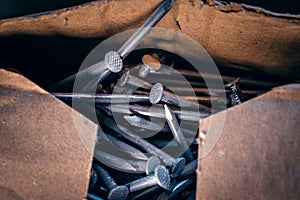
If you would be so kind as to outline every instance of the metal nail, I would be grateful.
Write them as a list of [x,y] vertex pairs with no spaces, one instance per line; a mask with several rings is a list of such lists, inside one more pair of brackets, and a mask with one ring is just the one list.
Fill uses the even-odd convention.
[[183,133],[180,127],[175,115],[171,109],[165,104],[164,106],[165,110],[165,116],[167,120],[167,122],[173,135],[175,140],[179,145],[185,152],[184,155],[188,163],[194,160],[192,154],[189,149],[189,145],[187,143]]
[[129,199],[132,200],[150,199],[153,199],[153,197],[157,192],[161,190],[161,187],[157,186],[153,186],[135,195],[131,196],[129,196]]
[[226,88],[230,88],[231,92],[231,96],[230,94],[232,101],[232,106],[240,104],[244,101],[244,98],[239,87],[238,81],[239,83],[240,78],[238,78],[232,82],[229,83],[225,85]]
[[[161,139],[154,139],[156,140],[150,139],[152,140],[146,140],[148,141],[155,146],[159,148],[163,148],[163,147],[167,146],[171,148],[174,148],[178,146],[177,142],[172,140],[173,141]],[[190,146],[193,147],[197,147],[198,145],[197,140],[194,138],[186,138],[186,140],[190,140],[191,142]]]
[[[146,116],[160,118],[165,118],[164,108],[160,105],[156,105],[155,107],[151,107],[138,105],[132,105],[118,104],[114,104],[113,107],[114,112],[119,113],[132,115],[131,114],[137,113]],[[199,120],[207,117],[211,115],[211,113],[202,111],[201,112],[197,112],[185,110],[174,110],[174,112],[181,120],[192,121],[198,122]],[[106,109],[111,110],[111,106],[107,105],[103,105]]]
[[154,54],[152,55],[147,54],[142,57],[143,66],[142,64],[138,72],[139,77],[143,77],[143,78],[147,76],[150,71],[157,71],[161,68],[161,64],[159,60],[159,58],[157,54]]
[[168,189],[168,188],[170,184],[170,176],[168,171],[165,167],[160,165],[155,168],[154,173],[153,175],[149,175],[145,177],[134,181],[125,185],[129,186],[128,187],[130,192],[136,192],[149,187],[157,185],[164,189]]
[[98,183],[98,178],[97,174],[93,168],[92,166],[90,174],[89,189],[90,190],[94,190],[96,186],[97,181]]
[[118,85],[123,87],[126,84],[130,84],[128,85],[134,86],[138,88],[142,88],[148,90],[150,90],[153,85],[152,84],[142,80],[134,76],[130,75],[129,71],[127,72],[121,76],[121,77],[118,82]]
[[130,116],[123,116],[131,125],[145,129],[157,132],[163,131],[161,130],[164,128],[164,124],[160,124],[153,122],[149,120],[147,120],[141,117],[135,116],[137,115],[134,115]]
[[69,86],[74,83],[75,79],[82,81],[82,87],[83,87],[82,91],[88,91],[93,92],[92,90],[96,89],[99,82],[103,81],[111,72],[116,73],[120,72],[123,68],[123,64],[121,56],[117,52],[113,51],[110,51],[105,54],[104,60],[91,66],[87,68],[82,70],[76,74],[74,74],[52,86],[51,86],[50,90],[54,90],[54,91],[61,88]]
[[97,163],[94,163],[94,168],[98,175],[99,176],[100,176],[106,186],[108,187],[109,191],[107,199],[110,200],[125,200],[127,197],[129,193],[128,188],[125,186],[118,186],[108,172]]
[[171,175],[174,179],[175,178],[180,175],[185,165],[185,159],[182,157],[176,159],[171,156],[163,151],[159,149],[147,141],[143,139],[136,135],[132,134],[129,130],[124,127],[123,126],[121,135],[125,138],[141,147],[142,148],[146,151],[160,158],[162,162],[171,167]]
[[184,168],[184,169],[178,178],[179,179],[183,179],[193,174],[195,174],[195,169],[196,171],[197,167],[198,160],[196,160],[192,161],[193,162],[187,164]]
[[198,104],[194,102],[183,99],[169,92],[165,91],[164,90],[162,84],[158,83],[157,83],[151,88],[150,95],[150,101],[152,104],[156,104],[162,101],[169,104],[174,105],[178,107],[190,107],[199,109],[199,107],[207,111],[210,111],[211,109],[203,105]]
[[[168,126],[161,125],[161,124],[150,121],[143,118],[139,116],[134,115],[130,116],[126,115],[123,117],[133,126],[140,127],[140,128],[157,132],[161,132],[168,133],[170,132],[170,130]],[[182,132],[189,137],[195,137],[195,131],[189,130],[190,129],[181,128]],[[145,139],[149,134],[149,132],[147,132],[146,135],[143,135]],[[150,135],[152,134],[154,133],[150,133]],[[163,118],[162,116],[161,118]]]
[[147,152],[157,156],[160,160],[171,168],[171,176],[174,178],[180,175],[185,165],[185,159],[181,157],[176,159],[164,152],[145,140],[138,136],[133,134],[126,128],[120,125],[117,125],[115,121],[110,118],[102,113],[96,110],[98,117],[102,119],[98,122],[101,124],[105,126],[109,129],[119,134],[126,139],[136,144]]
[[167,191],[163,192],[157,199],[158,200],[168,200],[172,199],[179,194],[189,186],[193,183],[195,182],[195,178],[193,176],[192,178],[184,180],[176,184],[174,188],[173,188],[171,192]]
[[133,158],[141,160],[148,160],[148,157],[143,153],[139,150],[116,138],[108,134],[105,134],[105,136],[109,139],[107,140],[113,144],[113,145],[117,147],[124,152],[132,156]]
[[148,175],[153,172],[158,165],[160,165],[160,160],[155,156],[153,156],[149,158],[148,161],[138,161],[128,160],[128,164],[129,163],[137,169],[137,171],[145,172]]
[[141,173],[145,173],[148,175],[152,172],[153,172],[156,167],[160,164],[160,160],[155,156],[153,156],[146,160],[131,160],[123,159],[107,153],[103,152],[104,151],[95,150],[94,155],[95,153],[96,158],[98,158],[100,162],[111,167],[112,168],[117,169],[123,171]]
[[97,195],[92,193],[88,193],[87,195],[87,199],[90,200],[103,200],[105,199]]
[[114,94],[93,94],[73,93],[52,93],[54,96],[63,100],[69,100],[67,101],[74,100],[80,100],[93,102],[93,100],[96,104],[100,104],[119,103],[125,103],[132,102],[130,103],[137,102],[149,102],[149,98],[148,96],[140,95],[134,95]]
[[140,42],[152,29],[172,7],[174,3],[174,0],[165,0],[151,15],[143,25],[126,41],[118,51],[122,58],[125,58]]

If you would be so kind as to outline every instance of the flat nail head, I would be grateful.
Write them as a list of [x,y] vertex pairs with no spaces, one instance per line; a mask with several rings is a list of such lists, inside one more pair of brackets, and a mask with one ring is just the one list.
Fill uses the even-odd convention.
[[174,164],[171,168],[171,177],[174,178],[178,177],[182,172],[183,171],[185,166],[185,162],[186,162],[184,158],[178,158]]
[[160,160],[155,156],[153,156],[149,158],[147,162],[146,173],[148,175],[155,170],[155,169],[159,164],[160,166]]
[[129,192],[128,188],[125,186],[118,186],[116,187],[111,190],[110,191],[108,195],[108,200],[125,200],[127,197],[129,193]]
[[161,63],[159,61],[159,57],[157,55],[153,54],[155,55],[151,55],[147,54],[143,56],[142,59],[143,64],[151,70],[153,70],[158,71],[161,67]]
[[123,63],[121,58],[119,54],[116,52],[114,51],[110,51],[106,53],[104,60],[106,67],[112,72],[117,73],[121,71],[123,67]]
[[150,95],[150,101],[152,104],[156,104],[161,101],[161,100],[163,96],[163,88],[162,84],[158,83],[156,84],[151,88]]
[[161,187],[165,189],[168,189],[170,184],[170,178],[168,170],[164,167],[163,166],[159,166],[155,168],[154,172],[154,176],[155,176],[157,180],[157,184]]
[[129,75],[129,71],[127,72],[121,76],[121,77],[118,82],[118,85],[122,87],[125,85],[128,80]]

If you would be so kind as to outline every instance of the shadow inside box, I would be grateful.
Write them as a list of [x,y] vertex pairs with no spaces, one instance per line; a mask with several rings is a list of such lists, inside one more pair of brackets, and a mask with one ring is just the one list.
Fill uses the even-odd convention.
[[105,38],[79,38],[60,35],[43,36],[31,35],[13,35],[11,36],[0,37],[0,41],[2,48],[0,58],[0,66],[4,68],[11,68],[18,71],[29,79],[35,82],[42,87],[46,87],[68,76],[77,72],[81,64],[90,51]]

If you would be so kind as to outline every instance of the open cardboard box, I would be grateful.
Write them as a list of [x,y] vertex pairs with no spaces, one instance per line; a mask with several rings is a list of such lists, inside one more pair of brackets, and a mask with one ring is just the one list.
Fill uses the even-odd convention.
[[[3,199],[83,199],[86,195],[89,173],[97,127],[91,122],[75,112],[83,121],[82,128],[88,130],[90,136],[83,142],[77,134],[72,118],[74,111],[30,81],[36,82],[40,87],[45,87],[77,71],[83,59],[91,49],[104,39],[114,34],[140,26],[161,1],[157,0],[142,1],[136,0],[120,1],[101,1],[43,14],[4,20],[0,21],[0,39],[2,46],[0,67],[17,68],[27,79],[17,74],[1,70],[1,95],[0,170],[0,194]],[[289,199],[300,198],[299,166],[300,142],[298,134],[299,126],[299,88],[294,88],[274,90],[262,96],[228,110],[224,128],[217,143],[209,154],[204,158],[199,157],[197,188],[197,199],[234,198],[264,198]],[[273,75],[288,83],[300,79],[300,17],[287,15],[278,16],[263,12],[259,13],[237,4],[220,5],[204,4],[200,1],[190,1],[178,0],[172,9],[157,26],[179,31],[194,39],[203,46],[218,64],[246,68]],[[200,129],[207,127],[212,118],[218,119],[219,113],[200,122]]]

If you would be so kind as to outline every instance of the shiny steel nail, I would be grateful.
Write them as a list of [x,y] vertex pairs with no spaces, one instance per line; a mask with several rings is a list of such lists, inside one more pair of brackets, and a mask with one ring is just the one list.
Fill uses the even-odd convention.
[[123,87],[125,84],[129,84],[130,85],[138,88],[142,88],[148,90],[150,90],[152,86],[152,84],[142,80],[136,77],[129,74],[129,71],[127,72],[121,76],[120,80],[118,81],[118,85]]
[[162,84],[158,83],[151,88],[150,95],[150,101],[152,104],[156,104],[162,101],[169,104],[174,105],[178,107],[190,107],[198,109],[199,107],[208,111],[212,110],[211,109],[205,106],[198,104],[194,102],[183,99],[169,92],[165,91],[164,90]]
[[[136,105],[114,104],[113,107],[114,112],[125,114],[131,114],[138,113],[145,116],[149,116],[159,118],[165,118],[164,108],[160,105],[156,105],[155,107],[151,107],[138,105]],[[194,121],[198,122],[201,118],[202,119],[211,115],[210,112],[203,112],[205,111],[197,112],[185,110],[174,110],[174,113],[180,118],[178,119],[189,121]],[[105,108],[111,110],[111,106],[105,105],[102,106],[105,107]]]
[[109,191],[107,199],[110,200],[125,200],[127,197],[129,192],[127,187],[125,186],[118,186],[116,183],[107,171],[98,164],[95,163],[94,166],[95,171],[97,172],[98,176],[100,176],[106,186],[108,187]]
[[184,155],[187,161],[190,162],[194,160],[192,154],[189,149],[189,145],[187,143],[183,133],[180,127],[175,115],[171,109],[166,105],[164,105],[165,110],[165,114],[167,121],[168,124],[176,142],[179,144],[183,151],[185,151]]
[[136,135],[131,133],[127,128],[120,126],[122,125],[117,125],[115,121],[101,113],[102,112],[97,112],[97,114],[101,119],[100,123],[108,128],[113,131],[119,134],[126,139],[138,145],[139,146],[147,152],[152,154],[156,156],[164,163],[171,168],[171,176],[174,178],[178,176],[182,171],[185,165],[185,160],[184,158],[180,158],[176,159],[164,152],[145,140],[140,137]]
[[196,160],[192,161],[193,162],[187,164],[184,168],[184,169],[181,174],[178,178],[179,179],[183,179],[191,175],[196,173],[197,166],[198,160]]
[[122,58],[125,58],[141,41],[152,29],[172,7],[174,3],[174,0],[165,0],[151,15],[143,25],[126,41],[118,51]]
[[154,171],[154,174],[152,175],[148,175],[148,176],[134,181],[125,185],[129,186],[128,187],[130,192],[136,192],[141,190],[147,188],[157,185],[164,189],[168,189],[168,188],[170,184],[170,178],[168,170],[163,166],[157,166]]
[[234,106],[235,105],[241,104],[244,100],[243,96],[239,87],[238,81],[239,83],[240,78],[239,78],[235,80],[234,81],[229,83],[225,85],[226,88],[230,88],[231,92],[232,105]]
[[143,160],[148,160],[148,157],[143,153],[139,150],[116,138],[108,134],[105,134],[105,135],[108,139],[108,141],[112,143],[115,146],[124,152],[128,154],[134,158],[136,159]]
[[193,176],[192,178],[184,180],[176,184],[174,188],[170,192],[168,191],[163,192],[157,199],[158,200],[168,200],[172,199],[182,192],[184,190],[189,186],[195,182],[195,178]]
[[98,176],[97,174],[93,168],[92,166],[90,174],[89,186],[89,190],[94,190],[96,186],[96,184],[98,181]]
[[103,152],[104,151],[95,150],[94,155],[95,153],[96,158],[98,158],[100,162],[111,167],[112,168],[117,169],[121,171],[133,172],[140,173],[145,173],[148,175],[152,172],[153,172],[156,167],[160,164],[160,160],[155,156],[153,156],[146,160],[131,160],[123,159],[107,153]]
[[103,81],[111,72],[116,73],[120,72],[122,70],[123,66],[122,58],[121,57],[117,52],[113,51],[110,51],[105,54],[104,60],[89,67],[81,71],[76,74],[74,74],[51,87],[51,90],[56,90],[70,85],[74,83],[75,79],[77,79],[84,82],[86,84],[84,85],[83,86],[83,91],[88,91],[92,92],[92,90],[96,89],[99,82]]
[[[135,115],[129,116],[124,116],[124,117],[128,122],[129,123],[133,126],[139,127],[144,129],[153,131],[158,132],[164,132],[166,133],[170,131],[169,127],[167,126],[162,125],[143,118]],[[185,134],[186,135],[191,136],[189,137],[193,137],[196,135],[194,131],[188,129],[182,128],[182,130]],[[162,116],[161,118],[163,118]]]
[[132,200],[138,200],[145,199],[143,200],[149,199],[153,199],[153,197],[157,192],[161,190],[161,187],[159,186],[153,186],[135,195],[131,196],[129,196],[129,199]]
[[160,158],[162,162],[171,167],[171,175],[174,179],[175,178],[180,175],[185,165],[185,159],[181,157],[177,159],[174,158],[168,154],[161,150],[156,147],[150,143],[136,135],[132,134],[128,129],[124,128],[122,128],[122,132],[121,135],[125,138],[141,147],[142,148],[146,151]]
[[113,103],[119,103],[138,102],[149,102],[149,97],[142,95],[134,95],[114,94],[92,94],[74,93],[52,93],[54,96],[63,100],[81,100],[93,102],[93,100],[96,104],[100,103],[98,104],[106,103],[104,104]]
[[103,200],[105,199],[97,195],[92,193],[88,193],[87,195],[87,199],[90,200]]
[[146,77],[150,71],[157,71],[161,68],[161,64],[159,60],[159,58],[157,54],[155,54],[151,55],[147,54],[142,57],[142,60],[143,64],[140,68],[138,72],[139,77]]
[[124,120],[125,118],[131,125],[145,129],[157,132],[162,131],[163,127],[164,129],[164,124],[159,124],[143,118],[139,117],[135,115],[131,116],[124,116]]

